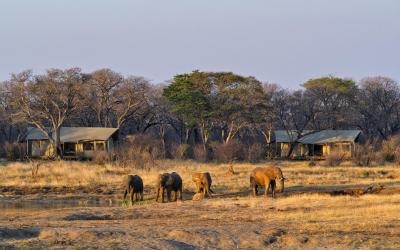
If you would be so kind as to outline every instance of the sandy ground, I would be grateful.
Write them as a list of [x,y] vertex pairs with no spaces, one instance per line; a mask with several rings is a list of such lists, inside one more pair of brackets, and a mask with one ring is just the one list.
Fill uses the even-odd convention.
[[[143,177],[145,184],[145,200],[131,207],[123,206],[121,202],[122,194],[121,179],[132,170],[109,166],[99,166],[73,162],[51,163],[41,168],[37,177],[32,178],[30,165],[20,163],[10,164],[0,170],[0,249],[190,249],[400,249],[400,168],[396,166],[356,167],[347,166],[333,167],[318,166],[310,168],[307,163],[289,162],[280,162],[287,180],[285,192],[278,194],[277,198],[249,197],[248,173],[257,165],[239,164],[234,165],[236,175],[227,175],[225,165],[198,164],[191,162],[166,162],[163,169],[135,172]],[[155,188],[154,181],[159,172],[169,172],[177,169],[184,179],[184,202],[158,204],[154,202]],[[210,171],[213,178],[213,188],[216,193],[211,199],[192,201],[194,186],[189,180],[194,171]]]
[[398,187],[388,187],[377,193],[358,196],[344,195],[318,194],[312,192],[299,194],[289,191],[275,199],[262,197],[253,198],[244,193],[220,194],[211,199],[196,201],[189,201],[191,194],[187,193],[184,201],[160,204],[152,201],[146,201],[132,207],[80,207],[39,209],[35,208],[14,209],[9,207],[0,213],[0,246],[4,248],[41,249],[45,248],[60,249],[83,249],[87,248],[110,249],[267,249],[341,249],[345,248],[360,249],[400,249],[400,193]]

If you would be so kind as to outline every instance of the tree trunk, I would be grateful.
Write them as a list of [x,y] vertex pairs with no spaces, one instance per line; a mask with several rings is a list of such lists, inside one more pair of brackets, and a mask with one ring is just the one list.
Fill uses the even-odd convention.
[[54,145],[55,151],[55,155],[58,159],[59,158],[63,159],[63,152],[62,152],[60,136],[61,127],[58,127],[54,129],[55,137]]

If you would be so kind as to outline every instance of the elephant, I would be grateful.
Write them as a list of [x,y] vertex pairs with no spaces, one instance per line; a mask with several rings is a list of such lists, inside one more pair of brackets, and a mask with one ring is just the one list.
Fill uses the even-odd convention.
[[175,193],[175,200],[173,201],[177,201],[178,195],[178,191],[179,193],[179,197],[182,202],[182,189],[183,191],[182,182],[182,178],[175,172],[171,172],[173,173],[167,173],[161,174],[158,176],[157,185],[156,183],[157,189],[157,195],[156,200],[157,202],[160,196],[160,190],[161,192],[161,202],[164,202],[164,192],[166,189],[167,193],[168,202],[171,202],[171,192],[174,191]]
[[196,186],[196,193],[200,193],[202,192],[205,196],[206,194],[210,197],[211,197],[211,193],[214,193],[212,189],[211,190],[212,179],[210,173],[206,172],[202,173],[194,173],[192,176],[192,181],[195,182]]
[[125,181],[124,201],[125,201],[128,194],[130,194],[130,199],[132,203],[133,206],[134,202],[134,194],[135,196],[135,200],[137,201],[139,200],[139,196],[137,195],[140,195],[140,200],[143,201],[143,181],[141,177],[137,175],[128,175]]
[[275,197],[276,182],[279,181],[280,185],[280,192],[284,192],[284,182],[285,178],[283,176],[281,169],[277,167],[270,166],[265,168],[258,167],[253,170],[250,176],[250,185],[252,189],[253,195],[254,196],[256,196],[258,191],[258,186],[264,186],[264,196],[267,196],[268,191],[271,187],[271,191],[272,197]]

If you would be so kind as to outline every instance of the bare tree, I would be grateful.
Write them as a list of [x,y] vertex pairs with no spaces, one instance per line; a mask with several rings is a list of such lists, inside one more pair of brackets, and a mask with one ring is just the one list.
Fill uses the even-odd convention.
[[357,108],[361,115],[359,122],[360,126],[366,131],[373,135],[375,134],[379,135],[381,139],[386,139],[400,130],[400,87],[398,83],[391,78],[377,76],[379,77],[369,77],[361,80],[359,93],[357,97]]
[[25,71],[19,74],[12,75],[10,89],[12,96],[12,102],[16,112],[14,115],[23,119],[28,123],[33,125],[45,134],[54,147],[54,151],[56,155],[62,157],[62,153],[60,139],[60,133],[61,127],[76,109],[79,104],[80,99],[79,95],[83,80],[80,68],[65,69],[67,70],[54,69],[48,70],[46,74],[34,76],[31,71]]

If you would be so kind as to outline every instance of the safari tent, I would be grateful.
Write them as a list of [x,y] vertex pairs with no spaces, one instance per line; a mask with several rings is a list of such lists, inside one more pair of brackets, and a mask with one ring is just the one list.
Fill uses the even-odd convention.
[[[60,139],[64,157],[74,159],[91,159],[96,151],[104,151],[108,152],[112,151],[118,138],[117,128],[82,127],[62,127],[60,131]],[[51,156],[54,151],[54,149],[47,137],[42,131],[37,128],[29,127],[26,138],[26,152],[27,156],[35,158]]]
[[319,158],[323,158],[335,151],[342,153],[346,157],[352,157],[360,140],[361,134],[361,130],[328,130],[314,131],[310,130],[302,131],[301,135],[297,131],[277,130],[273,132],[270,145],[274,152],[275,157],[287,157],[291,144],[294,146],[291,156],[293,158],[308,158],[312,157]]

